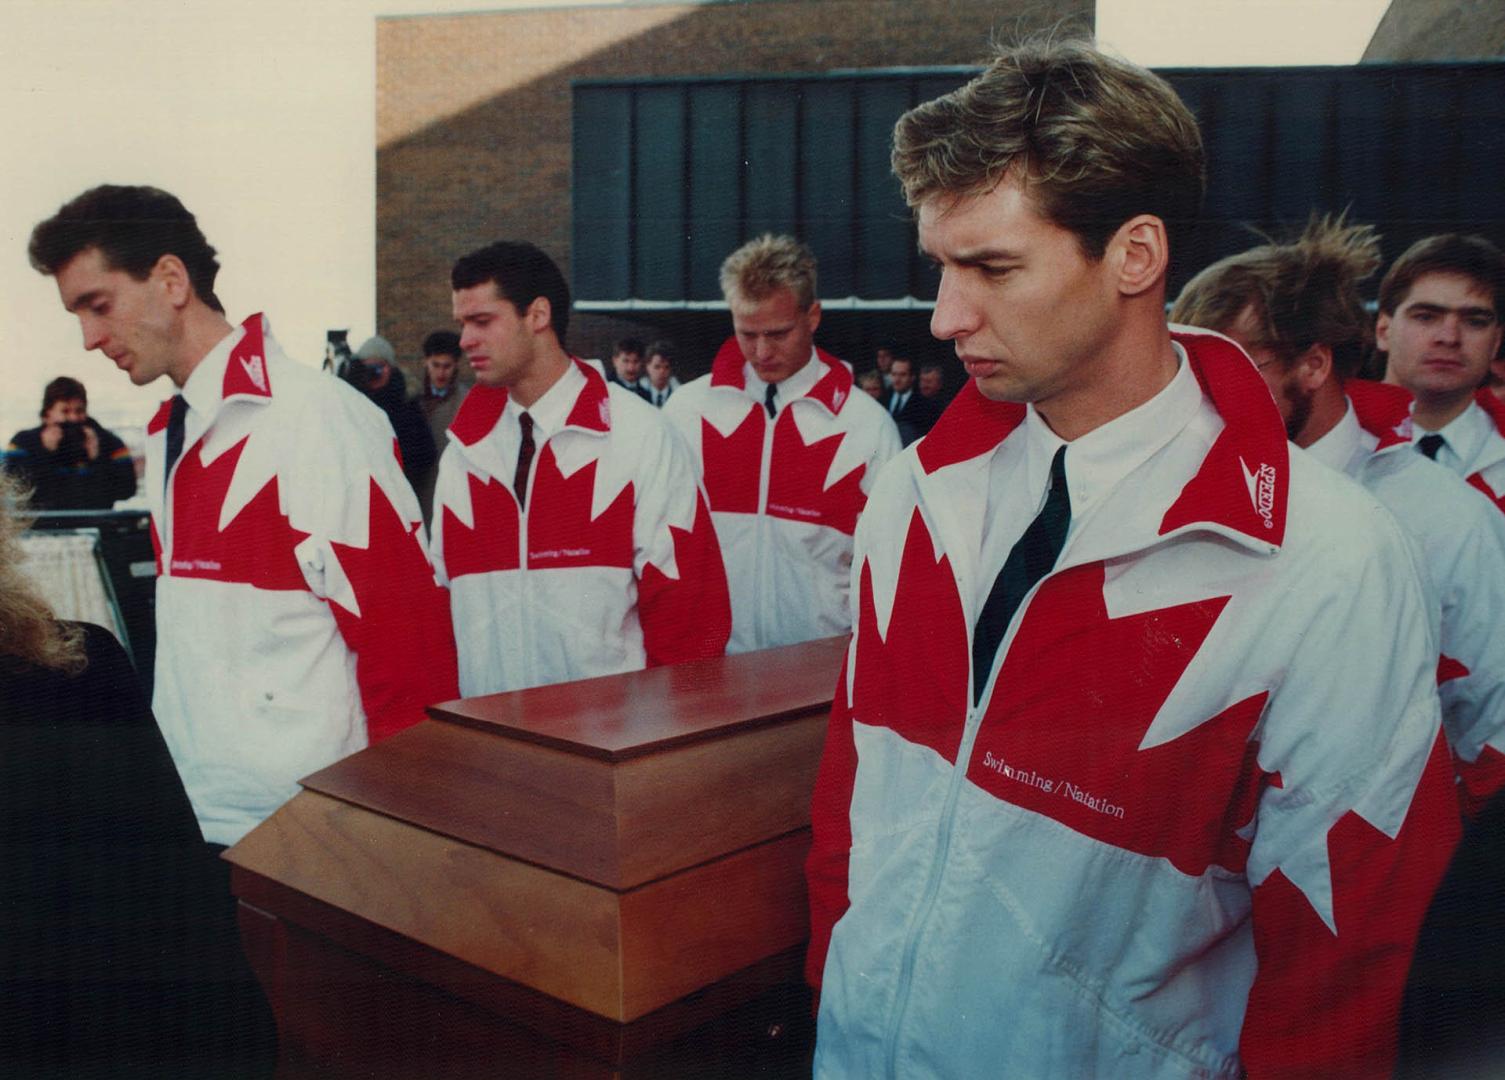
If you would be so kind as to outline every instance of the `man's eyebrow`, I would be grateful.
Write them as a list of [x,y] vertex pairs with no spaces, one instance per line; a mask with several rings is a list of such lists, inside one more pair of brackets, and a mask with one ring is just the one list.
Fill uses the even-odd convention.
[[70,303],[65,305],[65,310],[70,313],[76,313],[80,308],[88,306],[103,295],[102,290],[95,289],[84,293],[77,297]]
[[[969,251],[964,251],[951,256],[946,261],[959,266],[975,266],[993,263],[1019,261],[1021,257],[1018,253],[1006,248],[987,247]],[[937,262],[943,261],[920,245],[920,254]]]
[[1497,314],[1492,307],[1484,305],[1463,305],[1455,308],[1432,302],[1416,301],[1406,306],[1407,310],[1424,312],[1430,314],[1446,314],[1455,313],[1465,316],[1479,316],[1484,315],[1495,317]]

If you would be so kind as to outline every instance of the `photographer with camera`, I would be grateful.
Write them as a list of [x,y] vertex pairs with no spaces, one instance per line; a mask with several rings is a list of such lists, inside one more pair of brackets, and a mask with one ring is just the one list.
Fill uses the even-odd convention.
[[32,489],[31,507],[35,510],[67,510],[108,509],[117,501],[132,497],[136,491],[136,477],[130,452],[121,439],[88,416],[86,390],[80,381],[64,375],[51,381],[45,388],[40,414],[42,426],[17,432],[4,452],[4,466]]

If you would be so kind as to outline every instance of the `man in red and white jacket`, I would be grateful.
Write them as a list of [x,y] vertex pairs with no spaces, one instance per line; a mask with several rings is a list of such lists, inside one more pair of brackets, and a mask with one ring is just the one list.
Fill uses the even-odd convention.
[[1076,41],[1006,49],[974,83],[906,114],[895,129],[895,169],[918,216],[920,245],[942,269],[931,332],[954,343],[971,380],[932,431],[882,472],[856,534],[853,635],[816,786],[809,874],[813,927],[807,974],[820,987],[816,1076],[1384,1076],[1394,1055],[1398,1003],[1418,925],[1460,829],[1435,689],[1437,642],[1414,545],[1361,487],[1289,448],[1277,409],[1246,357],[1223,337],[1170,334],[1163,313],[1169,222],[1194,218],[1202,190],[1201,147],[1193,117],[1162,79]]
[[1468,480],[1505,512],[1505,403],[1483,385],[1500,355],[1505,315],[1505,254],[1483,237],[1446,234],[1421,239],[1395,261],[1381,282],[1375,332],[1377,349],[1387,357],[1386,381],[1405,387],[1414,396],[1412,437],[1417,449]]
[[816,288],[816,260],[808,248],[788,236],[765,235],[742,246],[724,261],[720,278],[736,331],[715,356],[710,373],[681,388],[664,406],[664,415],[680,430],[691,448],[702,477],[731,581],[733,622],[729,653],[745,652],[842,633],[849,629],[848,598],[853,531],[879,470],[899,449],[898,430],[883,408],[865,394],[855,392],[848,365],[812,344],[821,317]]
[[1354,379],[1369,347],[1369,328],[1357,283],[1379,267],[1379,239],[1371,227],[1328,218],[1312,221],[1297,240],[1259,246],[1206,267],[1186,285],[1172,312],[1172,320],[1221,331],[1246,350],[1272,392],[1291,440],[1313,457],[1359,482],[1419,541],[1441,616],[1439,679],[1443,721],[1454,754],[1462,806],[1472,817],[1505,782],[1505,636],[1498,632],[1499,613],[1505,609],[1505,521],[1490,501],[1447,469],[1412,451],[1411,397],[1403,388]]
[[166,374],[180,391],[147,425],[146,479],[157,558],[156,612],[158,639],[153,708],[209,844],[231,845],[295,793],[297,779],[423,718],[424,706],[456,696],[455,659],[443,598],[423,548],[418,504],[397,460],[393,433],[383,414],[346,384],[286,358],[260,314],[232,327],[212,289],[219,264],[191,214],[170,194],[153,188],[106,186],[87,191],[34,230],[30,248],[35,267],[56,277],[64,307],[80,319],[86,349],[100,349],[139,386]]
[[498,242],[459,259],[452,272],[454,314],[477,382],[450,427],[435,489],[432,549],[442,579],[448,583],[459,656],[460,687],[466,697],[722,655],[731,625],[727,581],[710,513],[700,495],[689,454],[653,406],[620,385],[610,385],[597,367],[571,357],[562,346],[570,305],[568,286],[551,258],[529,243]]

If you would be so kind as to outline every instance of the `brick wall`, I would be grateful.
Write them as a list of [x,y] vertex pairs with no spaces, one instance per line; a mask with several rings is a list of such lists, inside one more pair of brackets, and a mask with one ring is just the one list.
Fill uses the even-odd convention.
[[[448,270],[456,256],[498,238],[521,238],[545,248],[570,273],[571,82],[575,79],[820,72],[835,69],[982,63],[993,39],[1063,22],[1072,12],[1087,12],[1078,25],[1090,25],[1092,2],[1076,0],[763,0],[757,2],[560,8],[452,16],[379,19],[377,31],[377,303],[380,332],[389,338],[411,371],[419,343],[429,330],[450,325]],[[616,335],[656,336],[658,325],[576,313],[567,342],[578,353],[601,356]],[[676,332],[694,338],[702,328],[682,319]]]

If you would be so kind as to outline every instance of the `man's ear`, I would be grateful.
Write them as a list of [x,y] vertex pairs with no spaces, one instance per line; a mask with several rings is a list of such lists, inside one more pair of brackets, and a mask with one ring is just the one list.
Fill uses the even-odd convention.
[[529,304],[524,314],[524,321],[531,332],[539,333],[549,328],[552,323],[552,308],[551,303],[545,296],[538,296]]
[[1125,222],[1111,239],[1105,257],[1115,258],[1119,291],[1125,295],[1134,296],[1147,292],[1163,281],[1168,267],[1168,239],[1163,221],[1155,215],[1141,214]]
[[166,253],[161,256],[153,267],[148,278],[160,284],[169,300],[175,308],[184,308],[194,295],[194,291],[190,276],[185,265],[176,254]]
[[1320,387],[1328,381],[1332,372],[1332,350],[1327,344],[1314,344],[1298,356],[1290,369],[1304,390],[1311,391]]
[[808,330],[813,335],[820,324],[822,313],[819,300],[812,302],[805,314],[807,322]]

